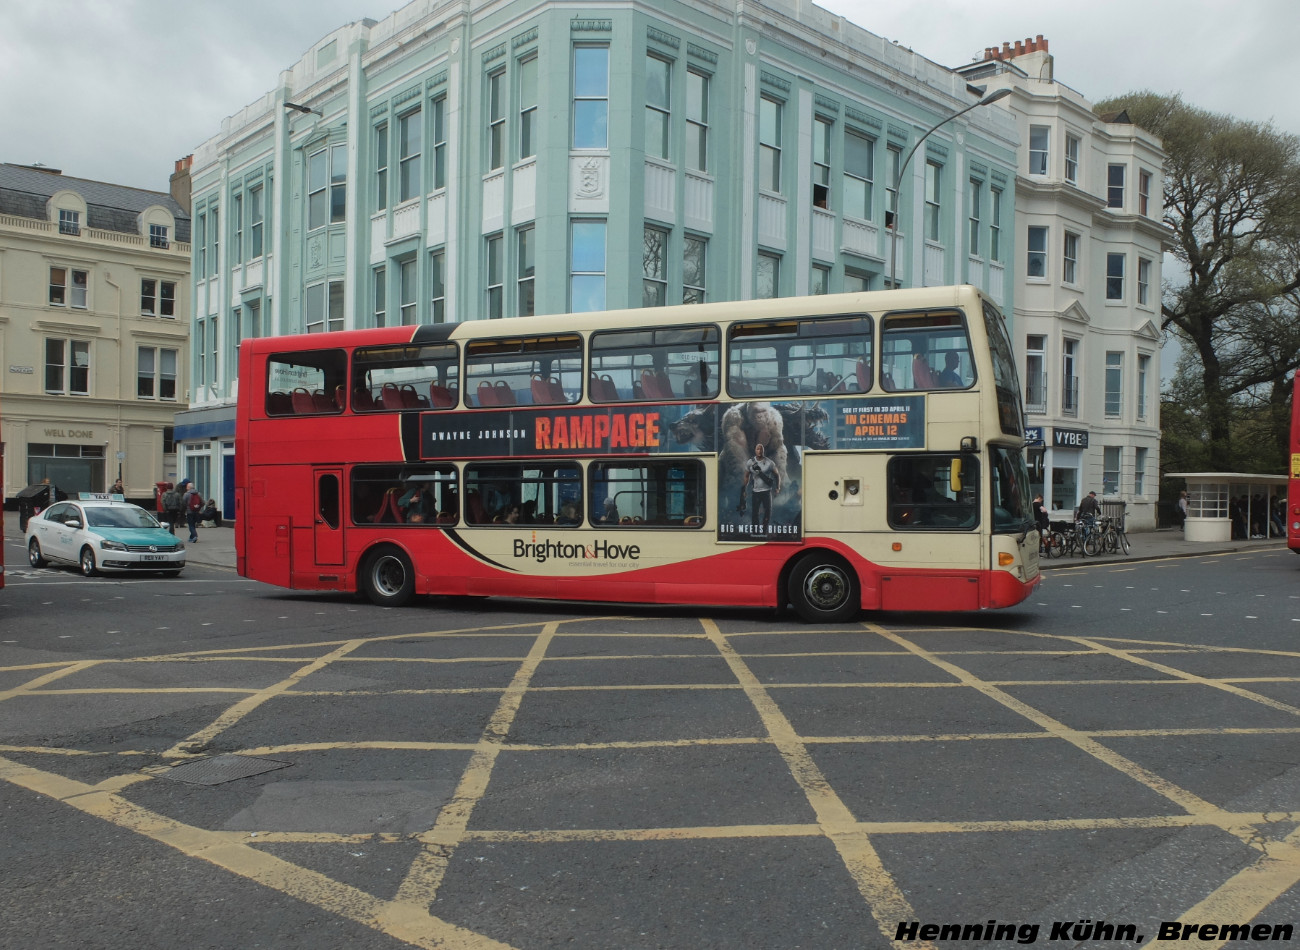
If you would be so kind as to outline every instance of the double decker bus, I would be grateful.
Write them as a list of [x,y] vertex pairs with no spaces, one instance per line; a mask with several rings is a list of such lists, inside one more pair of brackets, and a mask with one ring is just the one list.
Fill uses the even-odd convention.
[[646,604],[792,606],[807,621],[836,621],[869,610],[969,610],[1011,606],[1025,599],[1039,582],[1038,541],[1029,502],[1020,388],[1004,317],[975,287],[959,286],[384,328],[245,340],[241,345],[236,451],[236,551],[240,575],[295,590],[363,591],[375,604],[399,607],[419,595],[505,596]]

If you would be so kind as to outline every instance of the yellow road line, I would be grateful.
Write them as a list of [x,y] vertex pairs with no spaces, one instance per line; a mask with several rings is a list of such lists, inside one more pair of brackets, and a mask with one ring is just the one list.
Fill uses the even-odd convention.
[[1120,659],[1177,677],[1186,682],[1198,685],[1205,685],[1292,715],[1300,716],[1300,710],[1294,706],[1236,686],[1222,680],[1213,679],[1190,673],[1128,652],[1117,648],[1109,648],[1082,637],[1068,637],[1068,639],[1101,649]]
[[326,667],[335,659],[344,655],[367,643],[365,639],[355,639],[346,642],[328,654],[313,661],[297,670],[287,678],[261,690],[235,704],[206,727],[177,743],[165,753],[164,757],[177,757],[189,754],[193,747],[206,745],[213,738],[271,699],[275,698],[306,677]]
[[[1279,842],[1267,842],[1264,846],[1264,854],[1255,862],[1237,873],[1196,905],[1178,916],[1179,921],[1203,923],[1245,923],[1254,920],[1276,900],[1300,882],[1300,828]],[[1195,945],[1200,950],[1215,950],[1226,945],[1228,940],[1208,941],[1197,940]],[[1189,946],[1185,941],[1153,940],[1151,946]]]
[[16,687],[0,691],[0,701],[31,693],[39,690],[47,684],[97,665],[102,661],[92,660],[72,663],[37,677]]
[[398,889],[396,899],[402,903],[427,907],[435,898],[456,847],[462,840],[474,807],[486,792],[493,768],[532,678],[556,634],[559,622],[552,622],[545,625],[516,673],[489,721],[451,799],[440,811],[432,829],[418,836],[426,846],[416,857]]
[[907,640],[901,636],[876,625],[863,624],[890,641],[904,647],[925,658],[991,699],[1026,718],[1051,734],[1068,742],[1090,755],[1142,784],[1193,814],[1202,814],[1218,811],[1217,807],[1106,747],[1095,740],[982,680],[968,671],[930,653],[922,647]]
[[0,757],[0,779],[9,782],[166,845],[186,854],[412,945],[431,950],[510,950],[507,945],[435,917],[422,908],[387,902],[358,889],[252,848],[243,842],[239,833],[214,832],[177,822],[113,794],[112,786],[101,788],[39,771]]
[[[894,933],[899,921],[912,920],[915,913],[849,809],[834,791],[789,721],[761,683],[734,649],[712,619],[702,618],[701,624],[741,684],[794,778],[814,810],[820,829],[836,849],[883,934],[888,938]],[[918,942],[912,945],[919,949],[933,946],[927,942]]]

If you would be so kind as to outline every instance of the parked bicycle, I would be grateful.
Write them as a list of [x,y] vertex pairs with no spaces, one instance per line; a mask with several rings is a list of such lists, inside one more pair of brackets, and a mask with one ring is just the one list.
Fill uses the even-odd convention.
[[1118,519],[1106,517],[1099,520],[1098,525],[1098,546],[1100,551],[1107,553],[1114,553],[1121,552],[1127,556],[1130,551],[1130,544],[1122,524]]

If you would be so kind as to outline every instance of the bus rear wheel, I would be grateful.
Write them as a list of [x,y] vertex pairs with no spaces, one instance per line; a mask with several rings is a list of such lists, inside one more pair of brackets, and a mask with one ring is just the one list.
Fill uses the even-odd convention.
[[373,604],[383,607],[402,607],[410,603],[414,596],[414,572],[409,557],[397,547],[384,546],[374,550],[364,560],[359,579],[360,586]]
[[838,622],[854,617],[860,608],[859,582],[854,571],[839,557],[825,552],[816,552],[804,556],[796,562],[789,576],[787,592],[790,601],[801,618],[810,623]]

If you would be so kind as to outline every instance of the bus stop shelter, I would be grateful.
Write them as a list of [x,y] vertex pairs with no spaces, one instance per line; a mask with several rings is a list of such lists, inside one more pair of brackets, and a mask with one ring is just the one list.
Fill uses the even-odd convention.
[[1279,495],[1285,501],[1287,475],[1210,472],[1192,473],[1167,473],[1165,477],[1185,479],[1188,496],[1188,515],[1184,526],[1185,538],[1189,541],[1227,541],[1233,538],[1233,502],[1241,512],[1245,536],[1275,536],[1276,532],[1271,523],[1271,515]]

